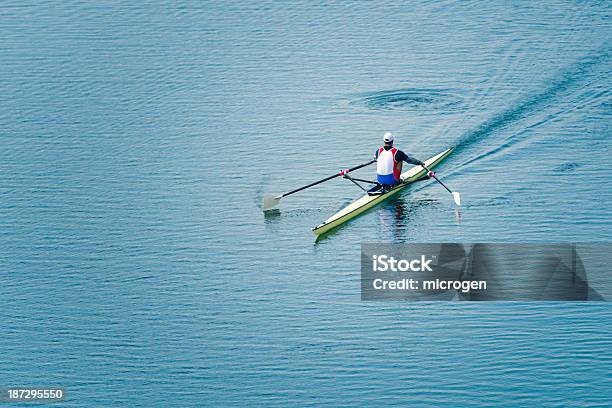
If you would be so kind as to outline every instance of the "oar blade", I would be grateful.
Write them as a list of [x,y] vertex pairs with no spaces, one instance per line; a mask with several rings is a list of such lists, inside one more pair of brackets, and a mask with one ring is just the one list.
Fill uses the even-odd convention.
[[282,197],[283,196],[265,196],[263,200],[263,211],[266,211],[271,209],[277,206],[280,201]]
[[460,193],[458,192],[453,192],[452,194],[455,202],[457,206],[460,206],[461,204],[461,200]]

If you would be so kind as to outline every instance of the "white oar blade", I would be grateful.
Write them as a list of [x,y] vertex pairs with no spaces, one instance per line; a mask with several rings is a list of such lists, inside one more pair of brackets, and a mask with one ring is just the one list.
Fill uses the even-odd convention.
[[274,196],[267,196],[269,197],[264,197],[263,202],[263,211],[266,211],[271,209],[278,205],[279,201],[280,203],[281,196],[277,196],[273,197]]
[[457,206],[460,206],[461,204],[461,200],[460,193],[458,192],[453,192],[452,194],[455,202]]

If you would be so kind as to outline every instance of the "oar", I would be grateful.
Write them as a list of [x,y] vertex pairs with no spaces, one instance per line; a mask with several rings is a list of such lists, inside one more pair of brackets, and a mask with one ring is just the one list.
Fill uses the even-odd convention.
[[459,207],[461,204],[461,200],[460,193],[451,191],[443,182],[438,179],[434,172],[430,171],[425,165],[422,165],[422,166],[428,173],[450,193],[451,193],[454,199],[454,201]]
[[[265,211],[270,209],[277,205],[282,198],[295,193],[319,184],[327,181],[337,177],[344,176],[347,172],[347,171],[341,171],[338,173],[307,185],[288,192],[283,193],[277,196],[269,197],[264,197],[263,202],[263,210]],[[368,162],[354,167],[349,169],[348,168],[348,172],[353,171],[369,165],[377,161],[374,159]]]

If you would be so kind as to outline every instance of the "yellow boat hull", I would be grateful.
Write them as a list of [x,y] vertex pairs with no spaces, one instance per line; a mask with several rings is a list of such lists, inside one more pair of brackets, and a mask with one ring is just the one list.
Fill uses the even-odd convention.
[[[426,170],[419,166],[415,166],[401,174],[402,183],[392,189],[387,194],[371,196],[366,194],[348,205],[344,208],[330,217],[322,223],[312,229],[313,233],[318,236],[327,232],[341,225],[380,203],[395,195],[408,186],[426,175]],[[452,153],[453,148],[450,148],[425,161],[425,165],[430,169],[434,168],[443,160]]]

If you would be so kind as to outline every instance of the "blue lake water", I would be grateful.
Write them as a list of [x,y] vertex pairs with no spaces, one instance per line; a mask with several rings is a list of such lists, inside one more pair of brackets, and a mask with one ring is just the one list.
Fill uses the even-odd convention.
[[[607,303],[361,303],[358,284],[361,242],[609,242],[612,234],[611,147],[612,81],[611,2],[423,2],[413,3],[225,2],[8,2],[1,4],[0,139],[0,317],[2,321],[0,386],[66,386],[66,406],[265,406],[488,405],[566,406],[611,403],[612,309]],[[353,184],[338,179],[284,199],[279,210],[264,217],[260,208],[263,195],[290,190],[370,159],[386,131],[395,132],[398,147],[422,159],[455,145],[456,149],[437,174],[463,197],[460,213],[442,187],[426,181],[316,242],[309,229],[361,194]],[[357,173],[367,178],[375,171],[370,167]]]

